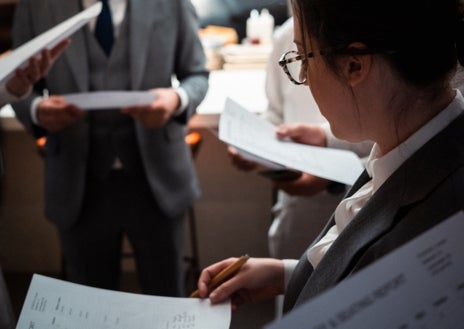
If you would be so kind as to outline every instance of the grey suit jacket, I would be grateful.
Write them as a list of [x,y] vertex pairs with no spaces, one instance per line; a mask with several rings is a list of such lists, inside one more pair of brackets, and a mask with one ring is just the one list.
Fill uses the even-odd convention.
[[[165,126],[159,129],[145,129],[136,121],[136,134],[145,170],[153,195],[161,207],[168,215],[178,216],[201,195],[189,150],[184,141],[186,130],[186,124],[204,97],[208,87],[208,73],[205,68],[205,57],[198,35],[197,17],[190,0],[129,0],[130,10],[130,85],[132,90],[145,90],[157,87],[170,87],[172,74],[175,74],[189,97],[189,106],[183,114],[170,120]],[[82,120],[58,133],[47,135],[47,143],[45,149],[45,196],[47,217],[60,227],[65,228],[73,224],[77,217],[82,203],[84,191],[88,149],[88,125]],[[80,11],[80,0],[21,0],[17,7],[13,31],[14,43],[16,47]],[[72,43],[53,67],[45,81],[47,87],[51,94],[59,94],[88,91],[89,85],[88,59],[83,28],[72,36]],[[16,115],[30,133],[37,137],[47,133],[31,122],[30,107],[32,100],[39,95],[35,93],[25,100],[14,105]]]
[[[285,299],[285,312],[310,299],[336,284],[348,276],[371,263],[457,212],[464,209],[464,115],[461,115],[444,130],[428,142],[401,166],[381,187],[341,234],[328,251],[314,271],[310,266],[305,253],[302,257],[290,280]],[[348,195],[351,195],[365,183],[367,175],[365,172],[354,185]],[[333,216],[317,240],[318,241],[334,223]]]

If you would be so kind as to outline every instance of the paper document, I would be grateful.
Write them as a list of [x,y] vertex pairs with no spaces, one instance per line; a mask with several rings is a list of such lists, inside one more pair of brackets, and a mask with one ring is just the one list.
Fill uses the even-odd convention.
[[275,126],[253,114],[234,101],[228,98],[223,112],[221,113],[219,125],[219,138],[226,143],[260,158],[273,163],[335,181],[350,185],[354,183],[363,170],[363,166],[358,156],[351,151],[342,150],[311,146],[293,142],[279,140],[275,133]]
[[16,329],[46,328],[51,329],[65,328],[70,329],[152,329],[156,328],[169,329],[226,329],[230,327],[231,311],[230,302],[215,305],[211,305],[209,299],[160,297],[113,291],[89,287],[34,274],[20,315]]
[[61,95],[66,99],[68,103],[71,103],[85,110],[117,109],[130,106],[145,105],[149,104],[154,101],[156,96],[154,92],[150,91],[104,91],[102,92],[76,93]]
[[464,244],[462,237],[464,230],[464,212],[460,212],[384,257],[335,287],[311,301],[298,307],[281,320],[268,325],[265,329],[330,329],[334,328],[345,329],[374,328],[379,329],[461,329],[464,325],[464,258],[463,254]]
[[100,13],[102,5],[98,2],[85,10],[59,24],[22,45],[4,57],[0,59],[0,83],[7,79],[16,69],[22,67],[32,57],[40,53],[44,49],[51,49],[61,41],[67,38],[84,25],[91,19],[95,17]]

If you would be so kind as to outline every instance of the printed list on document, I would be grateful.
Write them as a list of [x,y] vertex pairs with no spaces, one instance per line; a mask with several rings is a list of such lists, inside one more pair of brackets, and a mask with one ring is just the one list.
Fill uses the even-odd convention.
[[63,281],[35,274],[31,282],[16,329],[39,329],[43,328],[52,329],[127,329],[131,328],[146,329],[158,328],[163,329],[229,329],[231,313],[230,302],[212,306],[209,301],[195,298],[178,298],[151,296],[93,288]]

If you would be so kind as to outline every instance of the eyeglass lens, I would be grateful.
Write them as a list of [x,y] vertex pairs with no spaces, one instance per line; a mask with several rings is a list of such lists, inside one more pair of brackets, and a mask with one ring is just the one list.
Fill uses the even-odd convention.
[[286,64],[287,68],[292,78],[296,81],[302,84],[305,80],[305,73],[303,70],[303,61],[301,60],[297,60]]

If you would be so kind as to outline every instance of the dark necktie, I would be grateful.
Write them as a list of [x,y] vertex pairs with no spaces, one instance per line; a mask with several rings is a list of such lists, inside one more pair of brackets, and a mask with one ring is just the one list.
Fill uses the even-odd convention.
[[111,12],[109,7],[108,0],[101,0],[102,4],[102,10],[97,19],[95,30],[95,36],[102,48],[106,55],[109,56],[114,42],[114,32]]

